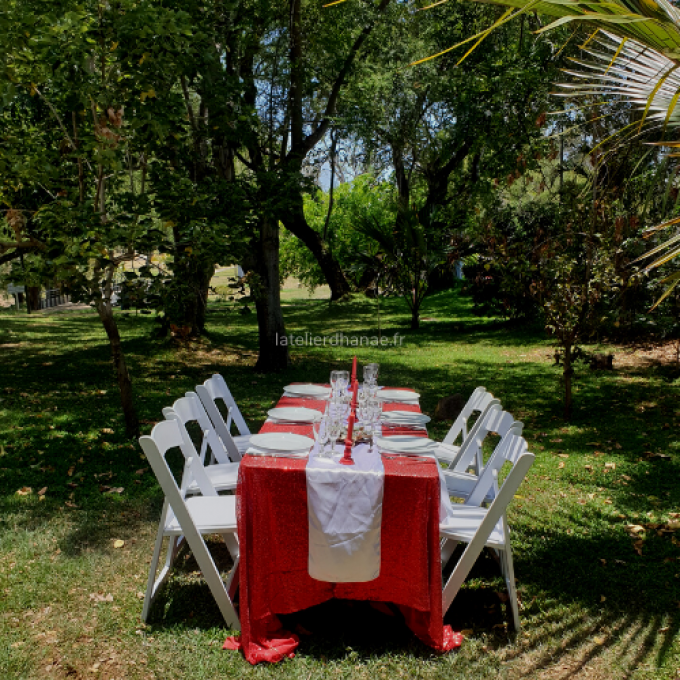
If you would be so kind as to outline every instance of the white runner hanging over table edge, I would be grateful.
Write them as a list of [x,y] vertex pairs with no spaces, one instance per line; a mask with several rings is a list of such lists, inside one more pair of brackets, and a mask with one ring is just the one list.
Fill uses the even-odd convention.
[[372,581],[380,575],[382,509],[384,485],[384,469],[380,454],[376,449],[371,453],[367,444],[361,444],[353,448],[354,466],[341,465],[336,460],[316,457],[317,447],[312,450],[306,468],[309,527],[309,575],[316,580],[339,583]]

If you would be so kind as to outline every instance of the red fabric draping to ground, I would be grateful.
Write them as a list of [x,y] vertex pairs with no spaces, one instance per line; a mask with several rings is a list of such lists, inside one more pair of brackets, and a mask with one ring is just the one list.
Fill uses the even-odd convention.
[[[435,461],[405,457],[384,457],[385,478],[381,540],[382,559],[380,576],[371,582],[336,584],[314,580],[308,574],[308,523],[305,460],[285,458],[245,456],[241,462],[237,492],[237,517],[240,548],[239,581],[239,609],[242,635],[226,639],[225,649],[241,649],[249,663],[275,662],[292,655],[298,644],[297,636],[282,629],[277,614],[288,614],[317,605],[333,598],[386,602],[398,605],[409,627],[424,643],[441,652],[458,647],[463,637],[443,625],[439,525],[439,480]],[[283,397],[277,406],[297,406],[324,410],[325,401]],[[283,431],[311,435],[311,425],[294,426],[265,423],[260,432]],[[417,405],[385,404],[385,410],[420,410]]]

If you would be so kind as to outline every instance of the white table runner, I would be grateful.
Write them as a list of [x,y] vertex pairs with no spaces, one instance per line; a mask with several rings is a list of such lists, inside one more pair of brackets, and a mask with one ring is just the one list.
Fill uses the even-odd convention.
[[315,448],[310,455],[306,468],[309,527],[309,574],[314,579],[330,582],[366,582],[377,578],[380,573],[381,551],[381,529],[384,482],[384,469],[381,458],[377,450],[370,454],[368,445],[362,444],[353,449],[354,466],[344,466],[333,460],[317,457]]

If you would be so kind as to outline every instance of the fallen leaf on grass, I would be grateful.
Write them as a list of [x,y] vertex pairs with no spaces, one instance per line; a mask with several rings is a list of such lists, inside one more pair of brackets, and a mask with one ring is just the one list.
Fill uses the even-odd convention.
[[105,595],[100,593],[92,593],[89,595],[89,599],[94,602],[113,602],[113,595],[109,594]]
[[602,595],[600,597],[600,603],[602,603],[606,601],[606,596]]
[[119,494],[123,493],[124,489],[124,487],[113,487],[108,491],[105,493],[114,494]]
[[586,465],[583,467],[587,470],[592,471],[592,465]]
[[69,477],[73,476],[75,470],[75,466],[72,466],[68,469],[67,474]]
[[136,597],[141,600],[142,600],[145,598],[145,594],[141,591],[136,593]]
[[135,472],[135,475],[140,475],[144,474],[146,470],[144,469],[140,469]]
[[103,434],[114,434],[114,430],[111,428],[103,428],[99,431]]
[[616,464],[612,462],[605,463],[605,467],[604,465],[605,470],[615,470],[616,468]]
[[44,487],[38,491],[38,496],[44,496],[48,488],[49,487]]
[[21,489],[17,490],[16,494],[20,496],[24,496],[28,495],[32,493],[32,488],[30,487],[22,487]]
[[638,540],[633,543],[633,548],[638,555],[642,557],[642,550],[644,543],[642,540]]
[[473,635],[474,632],[473,629],[464,629],[460,631],[460,634],[466,637]]
[[565,463],[562,461],[558,464],[558,469],[561,469],[565,467]]
[[70,508],[77,508],[78,506],[74,503],[70,501],[66,501],[64,505]]
[[562,443],[564,439],[558,438],[554,439],[551,439],[550,442],[553,443]]
[[124,547],[125,543],[125,541],[120,539],[114,540],[113,547],[116,548],[116,549]]
[[632,524],[634,525],[625,525],[624,528],[627,532],[633,535],[636,535],[640,533],[645,531],[645,527],[641,525],[637,524]]
[[604,636],[595,636],[593,639],[594,642],[598,645],[602,645],[605,643],[606,639]]
[[561,458],[567,459],[569,458],[569,454],[560,453],[556,455]]

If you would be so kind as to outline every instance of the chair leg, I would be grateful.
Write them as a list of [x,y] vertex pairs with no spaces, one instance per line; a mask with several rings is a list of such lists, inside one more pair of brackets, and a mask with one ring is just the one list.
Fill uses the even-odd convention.
[[503,575],[504,575],[509,598],[509,602],[512,613],[514,629],[518,633],[521,628],[521,624],[519,614],[518,599],[515,580],[514,569],[511,547],[509,530],[505,514],[502,519],[505,538],[505,547],[500,553]]
[[[147,621],[150,608],[160,583],[156,584],[156,572],[158,565],[164,536],[164,532],[168,509],[168,502],[166,498],[163,506],[153,554],[150,566],[146,592],[141,616],[143,621]],[[169,540],[173,541],[172,536]]]
[[442,570],[445,568],[454,552],[459,542],[449,539],[443,538],[441,546],[441,562]]
[[227,589],[226,585],[221,577],[205,543],[204,538],[194,530],[193,535],[187,535],[187,541],[191,549],[206,582],[219,608],[226,623],[233,629],[240,630],[240,623]]
[[506,582],[508,590],[509,600],[512,612],[515,631],[519,632],[521,628],[521,623],[519,615],[518,599],[516,587],[511,553],[509,549],[506,556],[507,562],[507,571]]
[[235,564],[238,560],[239,556],[239,545],[238,540],[236,535],[232,533],[226,533],[224,534],[220,534],[225,544]]

